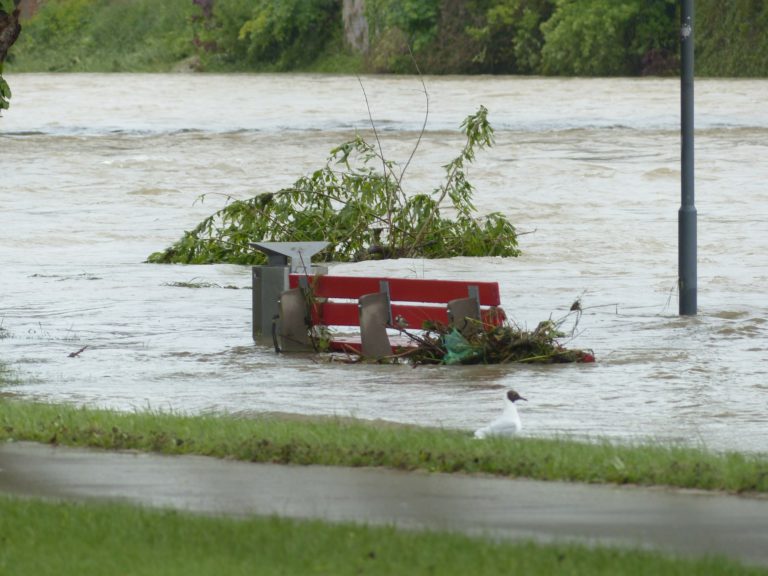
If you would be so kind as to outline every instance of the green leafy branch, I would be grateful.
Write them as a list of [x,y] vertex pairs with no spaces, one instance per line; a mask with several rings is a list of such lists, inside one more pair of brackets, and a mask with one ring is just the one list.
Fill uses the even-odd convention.
[[[445,166],[445,181],[431,193],[405,194],[402,185],[402,176],[412,158],[402,168],[398,163],[385,159],[380,147],[374,147],[359,135],[333,149],[323,167],[297,180],[292,186],[273,193],[263,193],[249,199],[234,201],[204,220],[166,250],[150,255],[148,261],[156,263],[207,263],[224,262],[244,264],[262,263],[263,257],[248,247],[251,241],[328,241],[330,246],[318,257],[326,261],[356,261],[370,259],[406,257],[444,258],[455,256],[518,256],[517,235],[514,226],[499,212],[480,217],[472,201],[473,189],[465,173],[466,166],[475,160],[476,151],[493,145],[493,131],[487,119],[488,110],[481,106],[477,113],[468,116],[461,126],[466,139],[459,155]],[[443,217],[443,208],[449,208],[457,215],[452,219]]]
[[9,101],[12,95],[10,88],[7,82],[2,75],[3,67],[1,62],[0,64],[0,110],[4,110],[8,109],[10,105]]

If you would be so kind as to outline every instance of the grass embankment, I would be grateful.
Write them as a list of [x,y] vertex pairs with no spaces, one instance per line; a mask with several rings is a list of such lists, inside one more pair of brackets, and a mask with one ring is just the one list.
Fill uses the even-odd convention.
[[735,492],[768,492],[768,461],[765,457],[733,453],[720,454],[681,446],[649,445],[624,446],[606,442],[586,443],[562,439],[541,439],[529,438],[476,440],[463,431],[384,424],[337,418],[305,418],[270,416],[243,418],[227,416],[190,416],[152,412],[127,413],[0,399],[0,440],[21,440],[109,449],[132,449],[171,454],[195,454],[248,461],[306,465],[367,466],[452,473],[481,473],[512,477],[597,483],[655,485]]
[[399,531],[391,528],[265,518],[241,520],[205,517],[176,512],[152,510],[113,504],[77,504],[19,500],[0,497],[0,574],[71,575],[86,576],[99,574],[189,576],[216,574],[236,575],[271,574],[423,574],[458,575],[505,574],[548,575],[552,574],[671,575],[707,574],[728,575],[766,574],[765,570],[743,567],[726,559],[679,560],[655,553],[565,545],[497,542],[454,534]]

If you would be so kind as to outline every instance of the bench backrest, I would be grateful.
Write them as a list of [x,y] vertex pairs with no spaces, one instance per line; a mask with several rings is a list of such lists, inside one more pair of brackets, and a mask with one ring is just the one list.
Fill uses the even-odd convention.
[[[503,311],[495,309],[500,303],[499,283],[489,282],[371,277],[353,277],[324,275],[309,277],[299,274],[290,274],[289,285],[291,289],[300,286],[301,278],[305,278],[314,298],[320,299],[312,309],[312,323],[332,326],[359,326],[359,310],[357,299],[364,295],[381,292],[382,282],[387,282],[393,322],[413,328],[421,328],[424,322],[435,322],[446,325],[450,322],[446,306],[449,301],[469,297],[471,288],[479,300],[484,320],[497,324],[503,317]],[[490,313],[488,307],[494,308]]]
[[[340,299],[356,299],[363,295],[378,292],[382,281],[388,282],[391,301],[408,302],[438,303],[445,304],[451,300],[467,297],[470,287],[477,287],[481,306],[498,306],[501,302],[498,282],[487,282],[423,279],[413,279],[374,277],[363,277],[321,275],[306,277],[316,297]],[[289,277],[289,288],[299,287],[300,278],[306,276],[292,273]]]

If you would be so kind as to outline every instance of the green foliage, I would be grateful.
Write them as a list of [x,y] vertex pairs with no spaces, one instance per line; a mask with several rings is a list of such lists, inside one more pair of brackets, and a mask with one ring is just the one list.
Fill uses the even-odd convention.
[[2,77],[3,68],[3,64],[4,63],[0,62],[0,111],[4,110],[9,108],[10,104],[9,100],[11,99],[12,93],[8,84],[6,80]]
[[19,39],[17,59],[21,62],[28,60],[48,63],[45,70],[62,70],[71,69],[79,57],[80,45],[83,41],[79,34],[87,27],[89,14],[99,6],[99,0],[54,0],[43,5],[35,17],[25,25],[23,36]]
[[201,41],[215,47],[209,54],[203,54],[204,67],[225,68],[232,66],[242,67],[248,69],[245,65],[248,57],[246,43],[240,40],[240,31],[244,23],[251,17],[254,3],[250,0],[215,0],[213,22],[206,23],[204,29],[198,31]]
[[489,71],[477,56],[482,50],[481,42],[472,33],[472,29],[483,26],[483,13],[482,6],[487,0],[441,0],[437,30],[434,41],[416,53],[420,68],[425,72],[433,74],[453,73],[458,74],[466,74]]
[[411,51],[417,54],[430,48],[438,32],[439,0],[406,0],[402,2],[395,0],[367,0],[365,5],[366,17],[368,23],[371,48],[368,55],[369,65],[376,72],[414,73]]
[[679,74],[679,13],[677,0],[657,0],[653,2],[642,2],[639,16],[632,24],[633,28],[632,41],[628,53],[628,57],[631,61],[633,74],[639,72],[645,75],[662,75]]
[[[406,168],[384,158],[382,153],[359,136],[333,149],[324,167],[297,180],[292,187],[273,193],[260,194],[248,200],[236,201],[206,219],[165,251],[149,255],[149,263],[202,263],[225,262],[247,264],[262,262],[262,257],[247,246],[250,241],[329,241],[330,247],[321,255],[327,260],[341,261],[397,257],[518,256],[515,227],[497,212],[478,219],[472,200],[473,188],[466,178],[465,166],[474,160],[476,150],[493,145],[493,130],[487,119],[487,110],[482,106],[477,113],[468,117],[461,126],[467,140],[460,154],[445,167],[445,181],[430,194],[406,195],[402,183]],[[441,211],[448,206],[456,215],[453,219],[443,218]]]
[[477,56],[482,49],[478,36],[474,30],[483,26],[483,9],[488,0],[412,0],[403,3],[390,0],[378,0],[365,3],[371,39],[371,47],[367,59],[368,66],[376,72],[414,73],[413,56],[418,62],[418,68],[421,72],[433,74],[453,73],[458,74],[483,72],[488,70]]
[[469,28],[468,32],[481,43],[481,50],[474,58],[483,64],[485,70],[492,73],[513,73],[524,74],[537,73],[540,67],[541,53],[544,41],[540,25],[548,20],[554,10],[555,0],[499,0],[491,3],[484,14],[484,23],[481,27]]
[[150,0],[135,0],[131,2],[116,2],[108,0],[48,0],[41,7],[38,13],[24,25],[24,32],[19,39],[14,67],[20,70],[65,71],[145,71],[168,70],[176,62],[193,54],[191,17],[197,9],[186,0],[169,0],[165,2],[154,2]]
[[10,13],[21,4],[21,0],[0,0],[0,13],[4,12],[6,13]]
[[729,0],[727,7],[717,0],[699,0],[696,4],[694,41],[696,46],[696,73],[709,76],[756,77],[768,77],[768,3],[762,0]]
[[248,56],[250,61],[273,64],[276,70],[285,70],[300,66],[314,59],[317,55],[331,39],[335,33],[340,32],[341,20],[341,3],[334,0],[259,0],[253,9],[251,17],[240,28],[238,38],[246,43]]
[[[165,71],[182,61],[206,70],[314,70],[340,72],[361,71],[415,73],[412,53],[424,73],[487,73],[595,75],[675,74],[678,70],[679,1],[670,0],[366,0],[371,47],[365,54],[355,54],[344,44],[340,2],[336,0],[215,0],[211,16],[203,18],[199,7],[189,0],[131,0],[46,0],[37,15],[28,21],[6,64],[15,71]],[[768,76],[768,4],[760,0],[699,0],[696,4],[695,35],[697,76]],[[8,11],[17,0],[0,0],[0,7]],[[0,95],[0,107],[9,99]]]
[[329,52],[344,55],[345,50],[341,44],[342,28],[341,3],[333,0],[219,0],[214,3],[213,20],[201,38],[211,47],[209,53],[202,56],[206,68],[228,68],[234,65],[239,69],[279,71],[310,68],[322,56]]
[[[455,0],[424,0],[396,8],[387,0],[378,0],[369,11],[369,26],[375,31],[369,63],[377,71],[412,72],[408,50],[409,44],[423,71],[433,73],[485,73],[613,75],[647,73],[668,73],[675,68],[676,33],[675,0],[474,0],[467,2]],[[421,10],[405,10],[415,3]]]
[[674,15],[674,0],[655,0],[651,2],[643,0],[557,0],[556,8],[551,18],[541,26],[545,43],[542,49],[541,71],[546,74],[597,76],[637,74],[641,69],[642,59],[646,51],[656,47],[669,48],[672,21],[669,17],[670,7]]
[[366,14],[369,24],[369,28],[374,36],[390,28],[396,28],[404,33],[407,41],[412,47],[417,52],[429,44],[436,36],[439,11],[439,0],[367,0],[366,5]]
[[4,60],[8,50],[15,41],[18,30],[18,23],[16,19],[13,15],[14,10],[19,6],[21,0],[0,0],[0,113],[4,110],[9,108],[12,95],[10,88],[7,82],[3,77]]

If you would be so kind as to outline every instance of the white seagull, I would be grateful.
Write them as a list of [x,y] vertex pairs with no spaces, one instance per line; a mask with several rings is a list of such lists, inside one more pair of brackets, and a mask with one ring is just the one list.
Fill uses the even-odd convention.
[[504,412],[489,424],[479,429],[474,433],[474,437],[480,439],[495,436],[512,436],[520,432],[522,428],[522,424],[516,407],[514,403],[518,400],[528,401],[513,390],[509,390],[506,395]]

